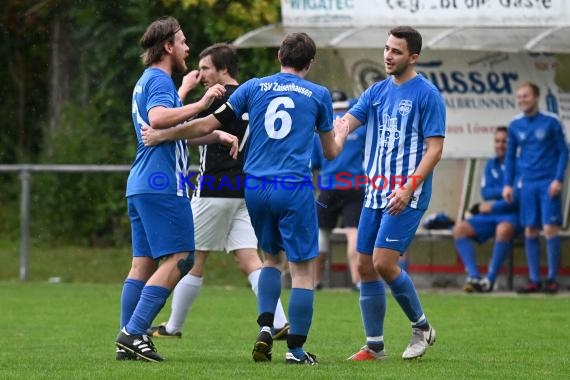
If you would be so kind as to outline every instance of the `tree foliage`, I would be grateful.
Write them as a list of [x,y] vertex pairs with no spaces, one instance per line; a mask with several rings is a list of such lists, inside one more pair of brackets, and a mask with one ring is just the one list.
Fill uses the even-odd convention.
[[[191,45],[189,67],[197,67],[197,54],[208,45],[218,42],[229,42],[251,29],[279,20],[279,0],[254,0],[228,1],[206,0],[118,1],[80,0],[5,0],[0,16],[0,50],[2,57],[0,68],[4,83],[0,92],[0,111],[4,117],[5,126],[0,138],[0,163],[30,162],[55,163],[123,164],[133,162],[135,145],[130,113],[132,88],[143,69],[140,59],[141,50],[138,42],[147,25],[159,16],[172,15],[179,20]],[[128,224],[123,198],[126,176],[47,174],[34,179],[34,229],[43,235],[58,238],[100,240],[104,236],[120,241],[125,239]],[[240,50],[241,79],[264,75],[276,70],[275,50]],[[1,193],[15,194],[13,189]]]

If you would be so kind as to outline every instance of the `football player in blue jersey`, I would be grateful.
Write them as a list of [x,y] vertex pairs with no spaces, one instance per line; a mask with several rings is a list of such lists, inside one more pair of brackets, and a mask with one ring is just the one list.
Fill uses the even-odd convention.
[[[240,149],[237,159],[233,159],[228,154],[230,147],[220,144],[201,145],[201,141],[210,137],[209,136],[188,140],[188,145],[200,145],[200,170],[196,188],[193,193],[191,203],[195,229],[195,262],[189,273],[180,280],[172,294],[171,313],[167,323],[151,327],[152,337],[181,337],[184,324],[191,309],[201,290],[208,257],[211,251],[225,251],[233,256],[238,267],[247,278],[254,293],[258,292],[258,281],[262,265],[257,249],[258,244],[245,203],[243,184],[243,169],[244,149]],[[215,100],[205,112],[200,113],[198,117],[209,115],[226,102],[233,91],[238,88],[238,56],[234,47],[224,43],[217,43],[206,48],[199,55],[199,70],[194,70],[185,75],[178,93],[182,99],[202,82],[207,88],[219,83],[225,86],[226,92],[223,97]],[[244,147],[247,142],[247,131],[248,120],[240,119],[228,125],[224,125],[219,129],[238,137],[240,147]],[[274,339],[285,340],[289,326],[282,304],[278,301],[274,324]],[[208,184],[201,181],[211,180]]]
[[[132,232],[132,264],[122,290],[120,332],[116,340],[117,360],[138,359],[155,362],[162,361],[147,333],[152,321],[161,309],[174,286],[192,268],[194,253],[194,232],[191,209],[187,189],[180,182],[181,177],[187,175],[188,156],[185,141],[175,141],[155,147],[144,147],[141,138],[141,128],[147,126],[151,128],[168,128],[184,121],[207,109],[214,99],[223,96],[225,89],[220,85],[211,87],[201,100],[183,107],[171,76],[173,72],[183,72],[187,70],[185,59],[190,52],[184,34],[177,20],[167,16],[150,24],[141,39],[143,64],[147,67],[134,88],[132,103],[132,118],[137,141],[136,157],[128,177],[126,193],[128,210]],[[211,140],[232,145],[232,156],[237,150],[237,140],[234,136],[217,131],[212,135]],[[157,268],[158,260],[164,261]]]
[[525,286],[519,289],[519,293],[534,293],[542,290],[542,283],[540,273],[540,249],[539,234],[542,227],[546,239],[548,270],[544,291],[548,293],[558,293],[559,286],[556,280],[560,264],[561,244],[559,233],[562,222],[562,204],[561,195],[569,153],[562,124],[557,115],[540,111],[539,106],[540,89],[534,82],[524,82],[518,88],[516,93],[517,105],[522,112],[511,121],[508,131],[508,145],[505,166],[505,185],[502,195],[507,202],[513,202],[513,186],[515,175],[515,167],[520,170],[520,176],[522,184],[520,202],[520,221],[525,230],[525,249],[529,274],[529,280]]
[[[212,115],[191,121],[187,125],[169,130],[168,138],[191,137],[197,131],[207,133],[248,113],[250,124],[249,144],[244,167],[247,178],[244,182],[246,203],[258,241],[266,257],[259,279],[258,302],[258,321],[260,332],[255,341],[252,356],[255,361],[270,361],[272,357],[272,338],[271,333],[276,305],[281,291],[281,266],[286,252],[292,279],[292,287],[288,309],[290,328],[287,343],[286,363],[313,365],[317,363],[315,356],[306,352],[303,347],[309,332],[313,314],[315,259],[318,255],[318,226],[309,164],[312,151],[312,140],[315,129],[319,132],[324,154],[327,159],[335,158],[341,150],[348,134],[348,128],[342,124],[333,128],[331,96],[326,88],[304,79],[313,64],[316,51],[315,42],[305,33],[293,33],[285,37],[277,54],[282,68],[279,73],[267,77],[250,79],[235,90],[226,104],[222,106]],[[143,138],[145,143],[154,144],[161,141],[154,140],[152,130],[147,129]]]
[[[505,260],[512,251],[513,247],[512,240],[515,235],[522,231],[519,221],[518,208],[518,202],[508,203],[502,199],[502,192],[504,184],[504,161],[507,144],[507,129],[504,125],[496,129],[494,140],[495,157],[487,161],[483,177],[481,181],[481,194],[484,201],[471,208],[473,216],[456,224],[453,229],[453,236],[457,252],[467,271],[468,277],[463,289],[467,292],[488,292],[492,291],[497,276]],[[482,278],[477,266],[475,252],[471,239],[481,243],[493,237],[495,238],[491,259],[486,277]]]
[[369,181],[366,188],[364,204],[359,224],[357,243],[359,273],[361,277],[360,304],[367,344],[348,359],[358,361],[383,359],[387,356],[384,347],[384,323],[386,308],[386,294],[383,281],[390,287],[392,294],[410,321],[412,328],[412,339],[402,355],[405,360],[422,356],[428,347],[435,342],[435,331],[426,318],[414,285],[410,277],[398,265],[399,257],[408,249],[430,200],[432,183],[432,172],[441,157],[445,132],[445,106],[441,94],[429,81],[414,70],[422,47],[422,36],[414,29],[405,25],[391,29],[384,48],[385,71],[390,77],[374,84],[362,93],[358,101],[343,118],[335,120],[334,125],[348,125],[351,132],[362,124],[366,127],[366,139],[364,165]]

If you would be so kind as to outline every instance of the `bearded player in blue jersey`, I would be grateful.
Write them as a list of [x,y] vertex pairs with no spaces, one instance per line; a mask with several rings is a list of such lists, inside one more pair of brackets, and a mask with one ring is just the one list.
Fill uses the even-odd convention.
[[[276,305],[281,291],[281,266],[286,252],[292,279],[292,288],[289,301],[290,330],[287,339],[286,364],[317,365],[315,356],[306,352],[303,347],[309,332],[313,314],[315,259],[318,255],[318,225],[309,165],[312,151],[312,140],[315,129],[319,132],[325,157],[329,159],[336,157],[343,147],[348,131],[347,126],[339,125],[333,129],[332,120],[333,111],[331,97],[327,89],[304,79],[313,64],[316,51],[315,42],[305,33],[294,33],[285,37],[278,51],[278,58],[281,64],[281,72],[267,77],[251,79],[235,90],[227,102],[212,115],[191,121],[187,127],[173,128],[170,137],[182,138],[190,135],[193,130],[211,131],[248,113],[250,132],[244,168],[247,178],[244,182],[246,203],[258,241],[266,257],[259,279],[258,288],[258,322],[260,329],[252,353],[253,361],[270,361],[272,357],[272,338],[271,333]],[[152,130],[148,129],[142,134],[146,145],[161,142],[154,140]]]
[[556,280],[560,264],[561,244],[559,233],[562,222],[562,205],[561,194],[569,153],[561,121],[555,114],[540,112],[539,107],[540,89],[535,83],[525,82],[518,87],[516,94],[517,104],[522,112],[511,121],[508,131],[508,145],[505,163],[505,186],[503,190],[503,198],[509,202],[513,201],[513,184],[515,180],[515,171],[519,169],[522,184],[520,202],[520,221],[525,230],[525,249],[530,278],[527,284],[519,290],[519,293],[534,293],[542,290],[542,283],[540,273],[540,249],[539,234],[542,227],[546,239],[548,266],[548,272],[544,289],[546,293],[558,293],[559,286]]
[[399,258],[411,243],[431,196],[432,172],[441,157],[445,132],[445,108],[443,98],[435,87],[415,71],[414,67],[419,57],[422,44],[421,35],[411,27],[402,26],[391,29],[384,50],[384,64],[388,78],[373,85],[361,95],[357,104],[351,108],[343,118],[335,120],[335,124],[346,124],[351,132],[362,124],[366,127],[366,138],[364,164],[369,181],[366,190],[363,210],[360,218],[357,242],[359,273],[361,277],[360,304],[367,344],[348,359],[358,361],[385,359],[383,331],[386,308],[386,297],[383,280],[388,284],[394,297],[412,324],[412,338],[402,356],[406,360],[422,356],[428,347],[435,342],[435,331],[426,318],[412,280],[398,265]]
[[[189,198],[185,185],[180,183],[181,178],[187,175],[188,155],[185,141],[176,141],[150,148],[143,145],[141,138],[141,129],[145,127],[162,129],[174,126],[196,115],[225,93],[224,87],[220,85],[212,86],[200,101],[183,107],[171,76],[175,72],[183,72],[187,70],[185,59],[190,51],[185,37],[177,20],[171,17],[157,20],[149,25],[140,42],[144,52],[142,56],[146,69],[135,86],[132,102],[132,117],[137,140],[136,156],[128,177],[126,193],[128,210],[132,232],[132,264],[122,290],[120,332],[116,340],[117,360],[140,359],[153,362],[163,361],[146,332],[152,321],[163,306],[176,283],[192,268],[194,256],[194,230]],[[232,156],[237,153],[237,137],[217,131],[210,136],[212,141],[232,144]],[[164,260],[159,267],[158,260]]]

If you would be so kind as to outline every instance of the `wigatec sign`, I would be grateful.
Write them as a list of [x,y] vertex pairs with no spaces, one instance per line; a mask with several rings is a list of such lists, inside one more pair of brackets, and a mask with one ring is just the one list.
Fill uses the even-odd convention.
[[560,24],[567,24],[570,16],[570,2],[563,0],[281,0],[283,23],[290,26],[349,26],[378,25],[381,19],[383,25],[391,24],[440,25],[450,26],[465,25],[475,25],[479,26],[492,25],[530,25],[534,26],[543,25],[550,26]]

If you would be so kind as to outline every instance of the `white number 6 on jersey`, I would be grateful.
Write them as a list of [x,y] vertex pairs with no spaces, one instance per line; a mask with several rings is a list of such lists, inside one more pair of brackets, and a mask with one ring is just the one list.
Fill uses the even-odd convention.
[[[284,110],[277,110],[279,106],[283,105],[286,108],[295,108],[295,105],[292,99],[288,97],[279,97],[272,100],[268,106],[265,115],[265,129],[269,138],[276,139],[282,139],[290,133],[292,124],[292,120],[290,114]],[[276,123],[279,118],[281,121],[281,126],[279,130],[276,130]]]

